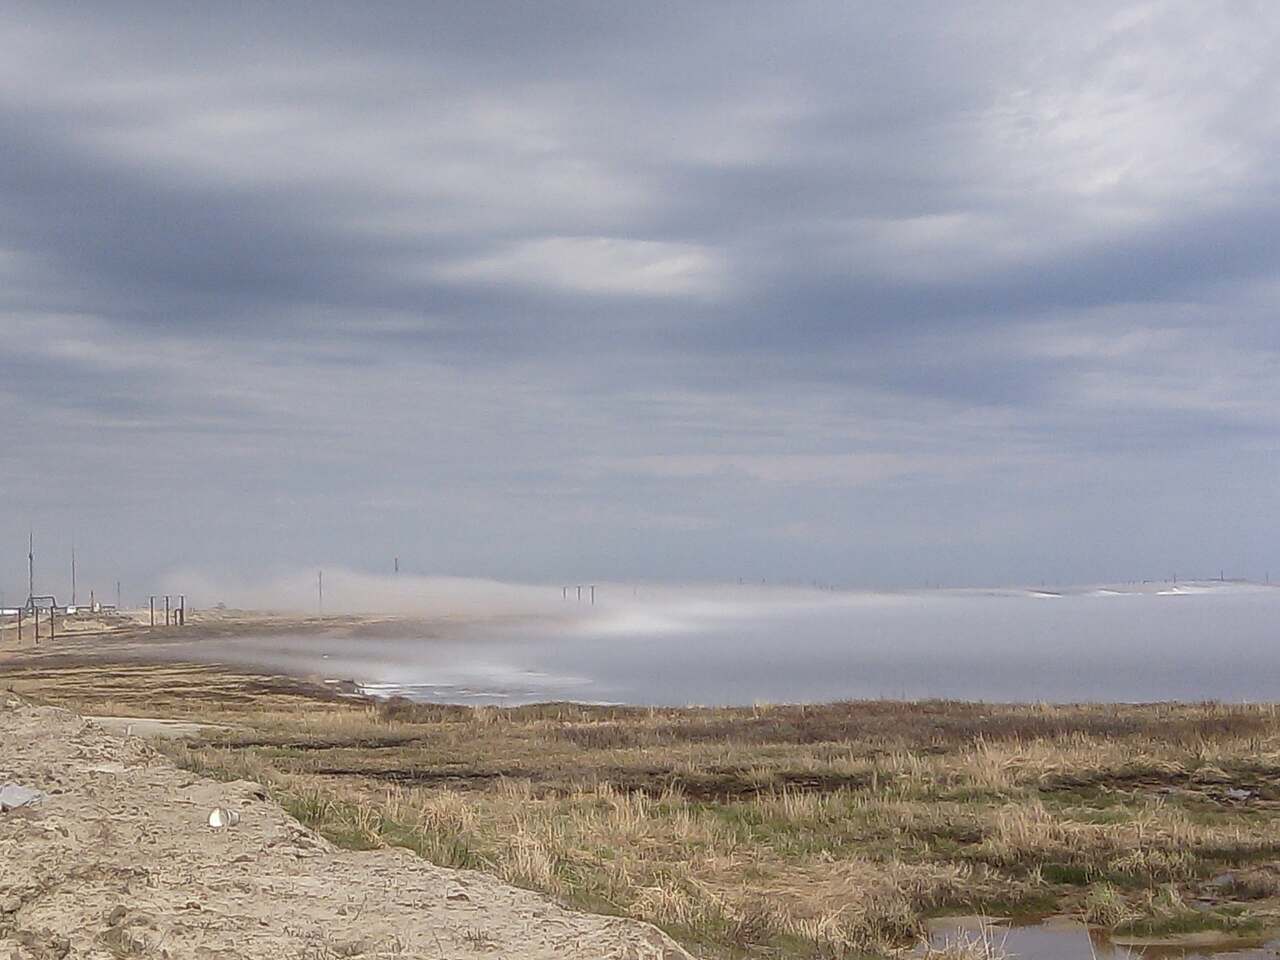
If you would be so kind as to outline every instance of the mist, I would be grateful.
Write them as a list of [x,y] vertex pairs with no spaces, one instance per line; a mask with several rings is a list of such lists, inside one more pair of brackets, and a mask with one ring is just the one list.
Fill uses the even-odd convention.
[[198,571],[176,571],[161,578],[165,592],[186,594],[190,608],[222,605],[231,608],[294,614],[375,614],[429,618],[526,616],[544,615],[558,611],[558,593],[553,597],[548,587],[478,578],[410,575],[383,576],[345,568],[280,572],[266,577],[237,577]]
[[[351,680],[367,693],[426,701],[510,704],[559,700],[646,704],[740,704],[872,698],[1037,701],[1267,700],[1280,684],[1280,656],[1273,625],[1280,620],[1280,589],[1248,582],[1138,583],[1051,590],[1030,588],[848,592],[731,584],[711,585],[597,584],[595,605],[571,587],[452,578],[390,578],[335,571],[333,606],[326,587],[326,612],[362,615],[294,631],[170,644],[166,656],[228,663],[336,681]],[[313,575],[297,573],[259,584],[206,583],[201,589],[235,604],[305,611],[315,589]]]

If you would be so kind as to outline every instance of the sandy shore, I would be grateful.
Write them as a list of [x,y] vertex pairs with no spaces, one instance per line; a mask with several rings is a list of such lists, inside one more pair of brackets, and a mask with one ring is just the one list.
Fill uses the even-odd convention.
[[[0,700],[0,782],[15,782],[46,792],[41,804],[0,814],[0,954],[30,960],[71,956],[99,958],[130,956],[225,958],[340,957],[455,957],[473,955],[520,958],[677,958],[689,956],[655,928],[639,922],[572,912],[548,899],[475,872],[443,869],[405,850],[340,851],[287,815],[256,783],[218,783],[177,769],[139,738],[120,736],[69,712],[7,696]],[[215,806],[236,811],[240,822],[230,828],[210,829],[207,818]]]
[[172,659],[175,651],[206,641],[287,633],[301,633],[368,628],[385,623],[413,622],[411,618],[370,615],[307,616],[302,614],[210,609],[189,612],[185,625],[164,625],[162,617],[158,625],[151,626],[148,611],[126,611],[118,614],[59,616],[55,625],[56,637],[50,640],[48,621],[42,616],[38,643],[31,618],[24,618],[20,638],[14,617],[0,618],[0,661],[17,657],[60,655],[100,655],[146,659]]

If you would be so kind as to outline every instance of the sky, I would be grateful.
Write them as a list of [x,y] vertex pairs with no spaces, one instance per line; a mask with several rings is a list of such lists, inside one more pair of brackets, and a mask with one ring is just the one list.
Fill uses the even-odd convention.
[[0,545],[0,592],[25,597],[27,532],[36,531],[38,589],[67,595],[72,546],[82,588],[139,596],[182,575],[253,577],[330,565],[369,573],[404,571],[529,581],[758,579],[875,587],[1128,580],[1142,577],[1280,574],[1280,331],[1275,320],[1280,283],[1280,6],[1270,2],[1028,3],[468,3],[6,3],[0,16]]

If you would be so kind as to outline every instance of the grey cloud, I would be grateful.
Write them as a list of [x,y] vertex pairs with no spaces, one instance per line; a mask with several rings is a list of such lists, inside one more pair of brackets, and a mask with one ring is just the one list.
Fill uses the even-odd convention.
[[[15,541],[35,522],[56,551],[75,537],[138,581],[171,567],[337,563],[375,568],[388,552],[419,553],[430,572],[533,576],[785,576],[868,583],[1016,579],[1031,565],[1068,579],[1128,576],[1169,562],[1193,569],[1201,544],[1223,564],[1263,566],[1268,548],[1253,531],[1280,514],[1263,466],[1274,449],[1276,182],[1280,73],[1265,54],[1280,30],[1268,5],[1205,11],[1194,3],[1005,7],[975,2],[910,12],[892,4],[710,4],[615,7],[594,4],[124,5],[111,11],[45,4],[13,7],[0,48],[0,444],[26,452],[0,466],[0,537]],[[1244,512],[1203,506],[1225,471]],[[20,581],[19,554],[0,562],[0,588]],[[1142,348],[1107,351],[1128,336]]]

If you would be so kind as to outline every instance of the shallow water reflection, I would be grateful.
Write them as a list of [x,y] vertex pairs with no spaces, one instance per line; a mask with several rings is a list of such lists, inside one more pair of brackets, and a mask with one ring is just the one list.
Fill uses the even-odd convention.
[[929,944],[937,949],[962,944],[979,947],[972,954],[980,956],[1020,958],[1024,960],[1130,960],[1167,958],[1181,960],[1195,960],[1199,958],[1219,960],[1273,960],[1280,955],[1280,940],[1250,941],[1234,941],[1192,946],[1154,945],[1132,946],[1117,943],[1101,931],[1091,929],[1079,921],[1063,917],[1056,917],[1032,924],[1010,925],[996,924],[978,917],[954,917],[937,919],[929,924]]

